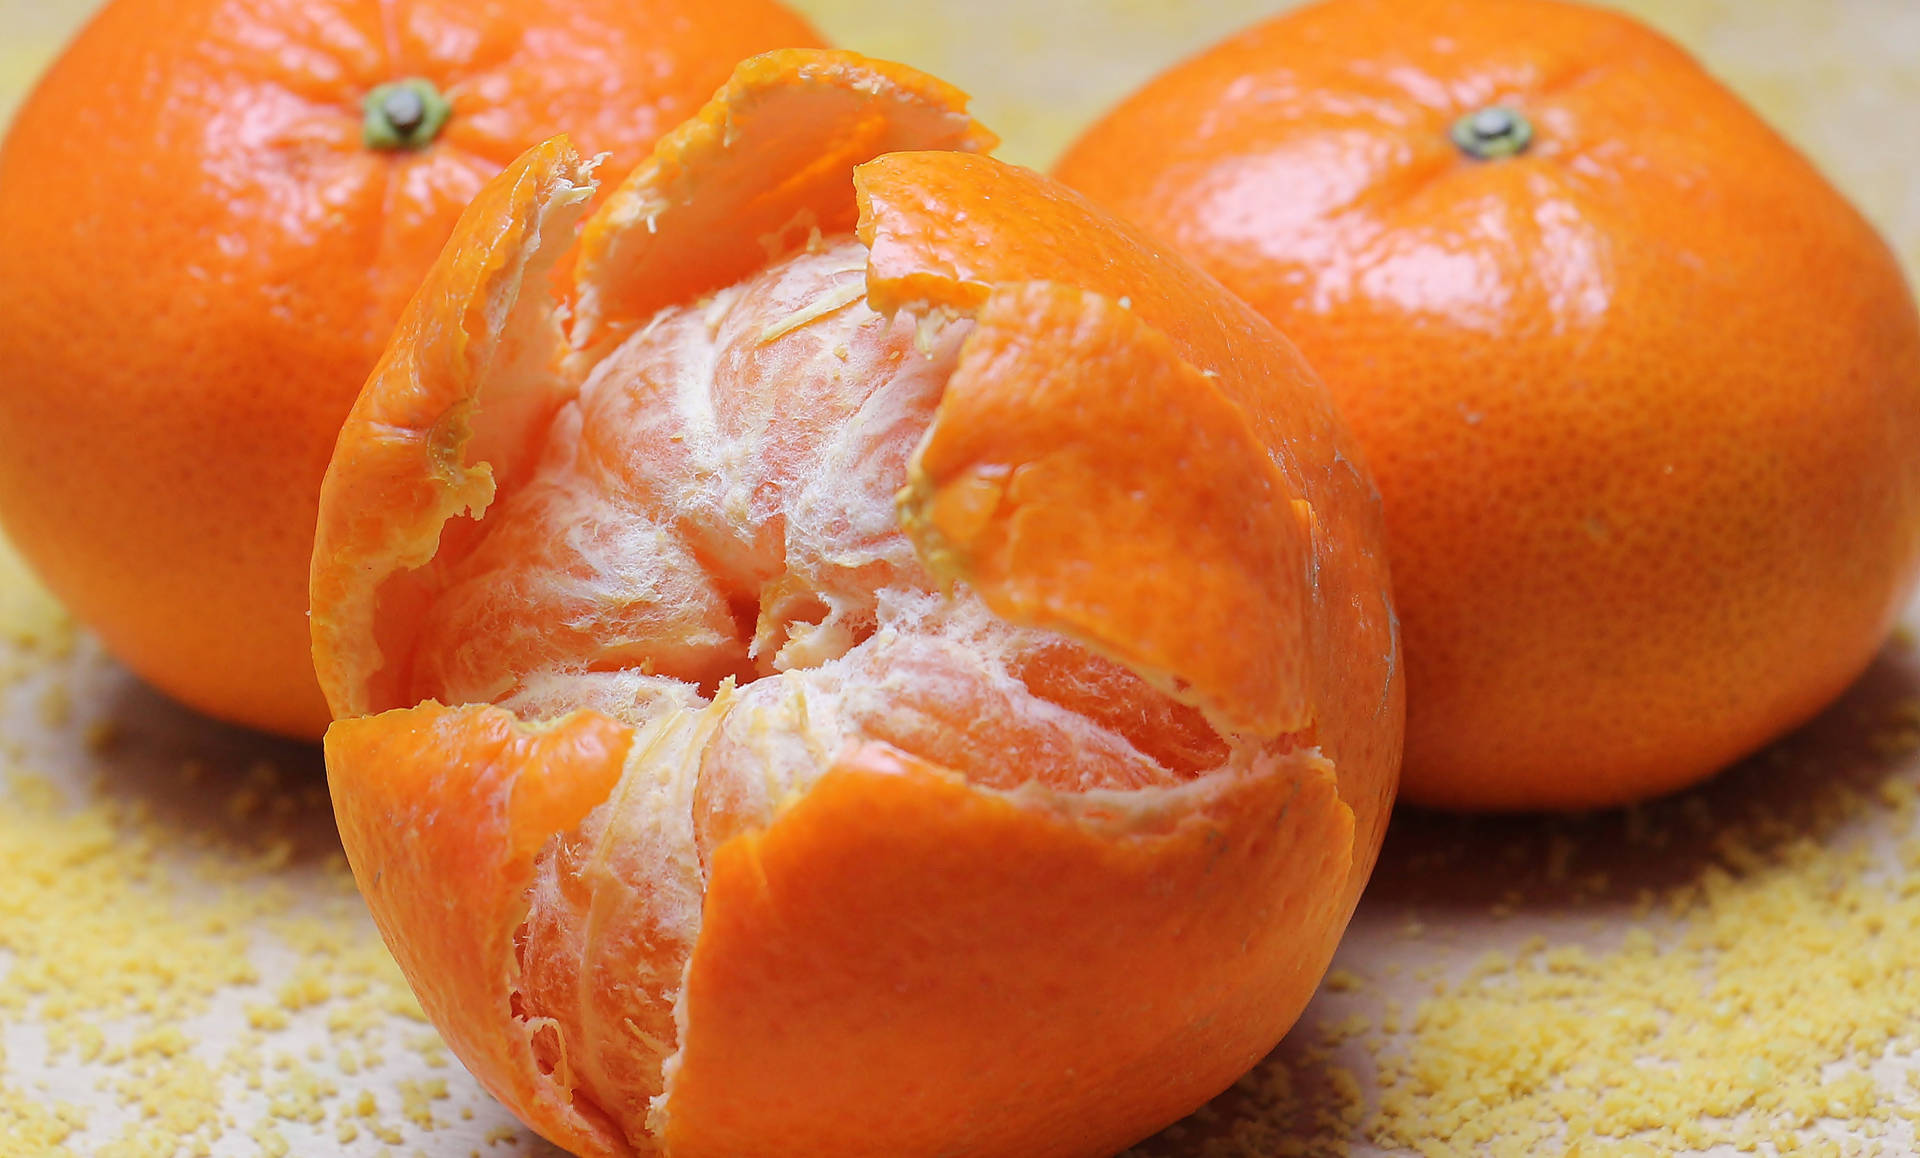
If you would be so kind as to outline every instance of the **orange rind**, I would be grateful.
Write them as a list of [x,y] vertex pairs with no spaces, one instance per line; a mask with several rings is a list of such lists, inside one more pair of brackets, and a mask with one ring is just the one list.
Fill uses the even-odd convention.
[[1911,600],[1920,565],[1920,315],[1896,254],[1812,164],[1681,48],[1619,11],[1560,0],[1318,0],[1259,23],[1159,75],[1100,119],[1062,156],[1056,176],[1195,261],[1295,340],[1327,384],[1382,490],[1397,609],[1403,617],[1409,705],[1403,790],[1409,803],[1460,810],[1596,809],[1638,802],[1698,782],[1811,719],[1862,674]]
[[184,705],[227,722],[317,741],[331,718],[311,665],[307,582],[321,481],[344,417],[410,297],[475,193],[520,153],[564,129],[622,174],[708,98],[741,58],[776,47],[820,44],[814,29],[775,0],[88,0],[89,18],[5,127],[0,163],[0,524],[38,577],[123,665]]
[[847,53],[789,51],[754,59],[585,220],[591,173],[563,139],[535,148],[480,194],[410,308],[343,430],[325,485],[312,576],[315,663],[337,719],[326,740],[330,784],[354,876],[428,1015],[484,1085],[542,1134],[581,1155],[1101,1155],[1189,1113],[1260,1058],[1294,1021],[1322,975],[1374,861],[1394,788],[1404,709],[1375,494],[1318,382],[1283,337],[1212,282],[1046,179],[976,154],[993,143],[948,85]]

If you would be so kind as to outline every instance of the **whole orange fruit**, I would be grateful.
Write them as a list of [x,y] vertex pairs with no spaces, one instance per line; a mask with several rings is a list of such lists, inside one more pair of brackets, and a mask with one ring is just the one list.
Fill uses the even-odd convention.
[[1574,808],[1632,801],[1694,782],[1808,718],[1863,670],[1903,605],[1920,559],[1920,319],[1896,261],[1868,223],[1800,155],[1678,47],[1619,14],[1550,0],[1328,0],[1256,27],[1155,79],[1087,133],[1058,164],[1058,176],[1187,252],[1288,333],[1326,379],[1381,486],[1410,681],[1405,797],[1455,808]]
[[843,53],[787,51],[750,59],[700,115],[669,135],[570,241],[591,190],[564,139],[541,145],[478,195],[345,423],[322,493],[313,570],[314,658],[339,721],[326,734],[328,773],[347,858],[389,946],[452,1049],[508,1107],[579,1155],[1100,1158],[1194,1109],[1265,1054],[1307,1003],[1377,855],[1398,766],[1403,708],[1376,496],[1320,383],[1283,337],[1214,282],[1048,179],[974,153],[992,143],[951,88],[912,70]]
[[187,704],[221,718],[304,738],[318,736],[329,718],[309,660],[305,586],[320,483],[339,426],[406,301],[475,191],[524,149],[565,126],[617,168],[635,163],[658,135],[700,106],[740,58],[775,46],[815,43],[811,29],[771,0],[113,0],[78,36],[21,108],[0,154],[0,523],[48,585],[132,669]]

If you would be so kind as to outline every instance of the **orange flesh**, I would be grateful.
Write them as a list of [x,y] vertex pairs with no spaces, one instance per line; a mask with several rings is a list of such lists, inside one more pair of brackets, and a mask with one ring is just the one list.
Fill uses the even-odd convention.
[[[666,308],[604,357],[543,430],[533,471],[504,489],[479,524],[454,529],[423,577],[429,594],[404,677],[410,701],[496,702],[527,719],[552,719],[586,707],[637,730],[625,774],[609,799],[537,856],[527,918],[514,938],[520,979],[511,1006],[540,1068],[600,1132],[641,1144],[678,1040],[674,1005],[698,929],[708,858],[729,836],[762,827],[844,755],[876,742],[956,772],[977,784],[1009,790],[1033,779],[1065,791],[1174,786],[1250,753],[1125,667],[1053,632],[1006,623],[962,585],[942,594],[900,529],[895,503],[973,322],[875,313],[865,302],[867,247],[847,236],[817,243],[696,304]],[[504,444],[511,420],[479,411],[475,438]]]

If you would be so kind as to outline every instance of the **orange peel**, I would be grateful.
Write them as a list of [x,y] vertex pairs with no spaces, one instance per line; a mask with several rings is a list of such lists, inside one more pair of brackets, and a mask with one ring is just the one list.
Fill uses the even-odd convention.
[[[338,719],[326,738],[330,783],[355,878],[429,1017],[483,1083],[544,1136],[581,1154],[1090,1155],[1110,1152],[1193,1110],[1271,1049],[1313,992],[1373,864],[1393,793],[1404,710],[1376,496],[1318,382],[1285,339],[1211,281],[1045,178],[972,153],[993,144],[952,88],[897,65],[798,49],[757,58],[608,197],[567,249],[592,191],[589,170],[562,139],[534,149],[482,192],[419,293],[344,428],[324,488],[312,579],[316,669]],[[571,287],[557,294],[548,271],[570,258]]]
[[1551,0],[1325,0],[1291,7],[1164,71],[1107,113],[1062,155],[1056,176],[1195,261],[1296,340],[1331,389],[1381,488],[1410,688],[1403,791],[1410,802],[1455,810],[1582,810],[1625,806],[1695,784],[1808,722],[1862,675],[1910,603],[1920,573],[1920,310],[1896,252],[1814,165],[1685,50],[1613,6]]
[[[606,150],[607,173],[625,172],[708,97],[745,55],[821,41],[809,24],[775,0],[405,0],[92,0],[72,10],[76,35],[0,129],[0,526],[39,580],[121,662],[160,691],[215,719],[315,742],[332,720],[309,659],[308,576],[320,485],[343,419],[417,286],[475,193],[520,153],[566,126],[588,151]],[[29,79],[26,57],[6,66],[10,86]],[[8,25],[9,62],[19,28]]]

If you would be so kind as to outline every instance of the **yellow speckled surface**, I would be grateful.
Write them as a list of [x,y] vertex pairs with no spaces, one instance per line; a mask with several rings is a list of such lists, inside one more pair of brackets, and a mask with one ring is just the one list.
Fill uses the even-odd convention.
[[[1156,1158],[1266,1158],[1286,1154],[1920,1153],[1911,1120],[1920,1066],[1920,852],[1913,804],[1920,736],[1920,658],[1898,641],[1850,694],[1812,726],[1699,791],[1641,810],[1582,819],[1469,821],[1403,814],[1329,986],[1277,1054],[1214,1107],[1141,1147]],[[0,542],[0,1155],[551,1155],[472,1085],[418,1019],[342,874],[313,749],[271,743],[204,722],[140,687],[73,630]],[[1625,0],[1620,4],[1680,39],[1808,151],[1885,231],[1913,273],[1920,264],[1920,0]],[[1262,0],[944,0],[801,0],[833,41],[916,64],[968,88],[1011,159],[1042,165],[1099,110],[1163,65],[1278,7]],[[81,0],[0,0],[0,121],[91,6]]]

